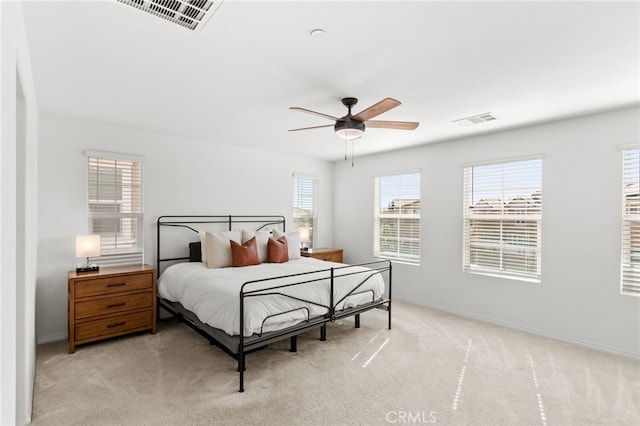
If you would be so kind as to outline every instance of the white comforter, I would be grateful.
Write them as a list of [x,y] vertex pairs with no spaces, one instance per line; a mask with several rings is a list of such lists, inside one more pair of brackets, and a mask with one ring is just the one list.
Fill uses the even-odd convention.
[[[167,268],[158,279],[158,292],[162,298],[175,302],[179,302],[187,309],[195,313],[202,322],[224,331],[230,335],[239,335],[240,331],[239,309],[240,301],[240,290],[243,284],[249,281],[345,266],[344,264],[321,261],[311,258],[302,258],[280,264],[268,263],[252,266],[208,269],[203,263],[196,262],[175,264]],[[265,332],[286,327],[302,321],[307,318],[307,311],[299,308],[304,307],[308,308],[311,317],[326,314],[326,308],[280,295],[261,296],[245,298],[244,309],[244,335],[249,336],[255,333]],[[373,301],[379,299],[384,291],[384,281],[381,275],[375,271],[363,267],[353,266],[348,268],[335,270],[334,287],[334,304],[361,282],[366,281],[355,293],[360,293],[366,290],[374,290],[350,296],[337,306],[338,310]],[[280,292],[326,306],[330,305],[330,279],[324,279],[317,282],[283,288]],[[257,290],[284,284],[329,277],[329,271],[324,271],[302,276],[269,280],[245,286],[244,291]],[[288,312],[288,313],[268,318],[263,327],[263,322],[268,316]],[[347,275],[357,271],[362,273]]]

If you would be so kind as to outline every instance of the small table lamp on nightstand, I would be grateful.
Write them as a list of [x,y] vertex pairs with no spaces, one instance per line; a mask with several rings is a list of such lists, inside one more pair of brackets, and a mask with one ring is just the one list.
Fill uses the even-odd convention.
[[309,228],[303,227],[298,229],[299,235],[300,235],[301,245],[300,249],[307,252],[308,248],[307,243],[309,243],[310,239],[310,233]]
[[101,242],[100,235],[78,235],[76,238],[76,257],[82,257],[86,258],[86,263],[76,268],[76,273],[87,272],[95,272],[99,271],[99,266],[95,265],[89,265],[89,257],[100,256],[100,248]]

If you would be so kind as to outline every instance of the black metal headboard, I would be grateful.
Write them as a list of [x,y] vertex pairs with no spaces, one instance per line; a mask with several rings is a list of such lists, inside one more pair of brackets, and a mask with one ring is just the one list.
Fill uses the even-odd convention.
[[247,224],[251,224],[252,230],[259,230],[268,226],[281,226],[283,232],[286,231],[285,220],[285,216],[274,215],[185,215],[183,216],[160,216],[157,220],[157,271],[159,275],[162,262],[179,261],[189,260],[189,256],[183,257],[169,257],[163,258],[161,255],[161,239],[163,227],[172,227],[182,228],[197,235],[204,227],[214,225],[225,226],[226,230],[233,230],[234,225]]

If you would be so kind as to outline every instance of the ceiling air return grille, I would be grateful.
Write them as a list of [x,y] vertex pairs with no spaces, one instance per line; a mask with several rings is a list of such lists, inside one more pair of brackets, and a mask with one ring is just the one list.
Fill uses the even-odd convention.
[[491,112],[484,113],[452,121],[461,126],[471,126],[477,124],[486,122],[496,120],[496,118]]
[[223,0],[216,1],[206,0],[116,0],[122,3],[129,5],[182,26],[191,30],[200,30],[221,4]]

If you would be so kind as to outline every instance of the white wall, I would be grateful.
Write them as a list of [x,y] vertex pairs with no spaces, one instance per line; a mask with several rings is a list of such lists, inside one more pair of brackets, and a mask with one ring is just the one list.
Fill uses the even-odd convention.
[[332,246],[333,183],[331,163],[286,155],[235,147],[210,141],[188,139],[130,129],[88,121],[43,115],[41,119],[40,162],[39,178],[40,190],[40,202],[37,298],[37,335],[39,343],[67,337],[67,271],[71,269],[75,260],[75,234],[87,233],[87,168],[85,150],[103,150],[144,156],[145,262],[155,266],[156,218],[161,215],[206,214],[270,214],[285,215],[290,230],[292,222],[292,173],[300,173],[317,176],[319,180],[319,226],[318,245]]
[[[419,266],[394,264],[394,294],[396,298],[513,327],[636,358],[640,357],[640,298],[620,294],[621,200],[621,145],[640,142],[639,108],[628,108],[620,110],[496,133],[356,159],[355,167],[339,162],[334,164],[334,243],[344,249],[346,261],[357,262],[371,259],[373,240],[372,236],[373,178],[377,173],[418,168],[422,169],[421,262]],[[465,164],[490,160],[525,156],[543,154],[542,283],[534,284],[462,272],[462,171]]]
[[0,2],[0,136],[1,140],[0,157],[0,308],[0,424],[25,424],[30,422],[31,414],[36,351],[35,334],[35,302],[37,223],[37,143],[38,115],[22,12],[22,5],[18,2]]

